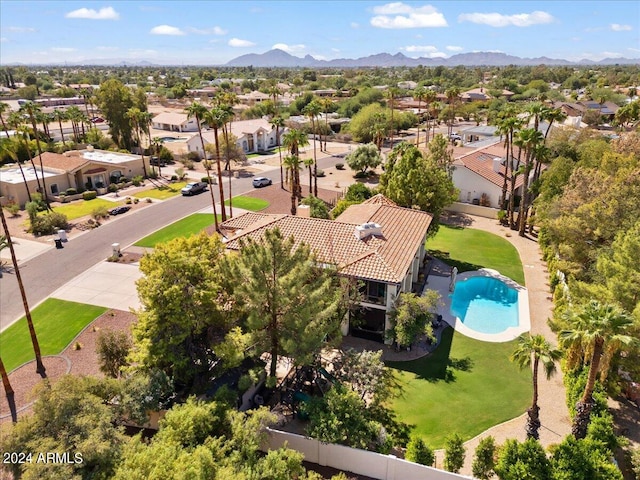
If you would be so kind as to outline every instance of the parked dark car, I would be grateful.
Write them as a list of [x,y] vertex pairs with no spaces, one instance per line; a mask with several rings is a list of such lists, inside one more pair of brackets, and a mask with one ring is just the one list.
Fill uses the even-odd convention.
[[160,159],[160,158],[156,156],[152,156],[150,160],[150,165],[155,166],[165,167],[167,164],[167,163],[164,159]]
[[205,190],[208,185],[204,182],[191,182],[193,183],[188,183],[185,187],[181,189],[182,196],[193,195],[199,193]]
[[252,183],[254,188],[258,188],[267,186],[272,185],[272,180],[266,177],[257,177],[255,178],[254,178]]
[[131,209],[131,207],[126,205],[115,207],[108,211],[110,215],[116,215],[125,213]]

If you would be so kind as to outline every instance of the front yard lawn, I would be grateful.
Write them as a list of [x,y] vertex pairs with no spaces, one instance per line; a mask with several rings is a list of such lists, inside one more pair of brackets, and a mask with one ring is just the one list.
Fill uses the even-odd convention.
[[[50,298],[32,310],[31,314],[42,355],[51,355],[58,354],[67,347],[72,340],[92,321],[105,312],[108,308]],[[8,372],[35,358],[26,318],[23,317],[0,334],[0,348],[2,352],[2,359]]]
[[94,210],[99,207],[105,207],[107,210],[114,207],[124,204],[124,201],[120,202],[112,202],[98,198],[90,200],[82,200],[53,208],[54,212],[65,214],[68,220],[73,220],[84,216],[91,215]]
[[[213,214],[196,213],[182,219],[167,226],[136,242],[136,246],[152,248],[159,243],[163,243],[178,237],[186,237],[195,234],[212,225],[214,222]],[[220,221],[220,214],[218,218]]]
[[[239,208],[252,211],[259,211],[267,208],[271,203],[263,199],[251,197],[243,196],[238,196],[233,198],[232,206]],[[229,206],[229,199],[225,200],[225,205]]]
[[431,448],[443,448],[446,436],[458,432],[466,441],[490,427],[520,415],[525,412],[530,404],[532,393],[531,371],[527,369],[521,370],[508,358],[516,346],[517,341],[502,343],[483,342],[466,337],[448,328],[443,333],[441,343],[433,354],[413,361],[405,362],[387,362],[403,390],[401,396],[392,401],[391,405],[400,420],[415,426],[413,433],[422,437]]
[[149,198],[161,200],[167,199],[175,196],[179,195],[181,190],[188,182],[183,181],[164,186],[155,188],[148,190],[138,192],[132,195],[138,198]]
[[524,274],[520,257],[515,247],[505,239],[491,233],[469,228],[464,228],[441,225],[437,234],[426,242],[426,248],[430,254],[442,260],[449,265],[457,267],[459,272],[488,268],[494,269],[515,281],[521,285],[525,286]]

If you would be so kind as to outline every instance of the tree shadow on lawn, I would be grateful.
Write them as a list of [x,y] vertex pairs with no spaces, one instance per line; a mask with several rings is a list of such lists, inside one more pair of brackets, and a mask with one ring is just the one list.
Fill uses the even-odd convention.
[[447,383],[451,383],[456,381],[456,371],[470,372],[473,369],[474,363],[470,357],[460,358],[454,358],[450,357],[451,348],[454,332],[453,328],[447,327],[442,333],[440,342],[435,351],[431,354],[415,360],[403,362],[387,362],[387,366],[402,371],[414,373],[419,379],[423,379],[433,383],[443,381]]
[[437,250],[428,250],[427,252],[429,255],[438,259],[452,267],[456,267],[459,273],[478,270],[485,267],[484,266],[462,261],[450,258],[450,253],[445,251]]

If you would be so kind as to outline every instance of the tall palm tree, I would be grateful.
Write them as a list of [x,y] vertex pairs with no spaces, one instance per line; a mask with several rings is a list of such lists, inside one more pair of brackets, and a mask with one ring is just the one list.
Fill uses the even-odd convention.
[[[152,151],[155,156],[159,157],[164,141],[161,137],[153,137],[150,141],[151,153]],[[157,162],[158,168],[158,174],[161,178],[161,162],[159,161]]]
[[504,175],[501,200],[502,204],[500,207],[502,208],[506,200],[507,186],[508,185],[509,169],[512,168],[514,160],[513,147],[514,146],[513,141],[515,132],[523,126],[523,120],[518,117],[515,107],[510,107],[510,106],[505,109],[496,122],[497,128],[497,133],[505,137],[504,144],[506,155],[504,170]]
[[143,116],[143,112],[137,107],[130,107],[127,111],[125,115],[129,120],[131,127],[132,132],[134,132],[140,152],[142,163],[144,177],[147,178],[148,177],[144,155],[144,149],[142,145],[141,138],[141,133],[143,128],[142,123],[144,121]]
[[601,303],[592,299],[588,304],[576,309],[568,310],[563,317],[570,328],[560,331],[559,338],[561,344],[566,350],[566,355],[569,369],[589,363],[589,369],[586,386],[583,394],[576,406],[576,413],[573,421],[572,432],[575,437],[580,439],[586,436],[593,404],[593,393],[598,374],[603,381],[606,377],[612,357],[625,346],[638,345],[638,340],[629,334],[633,325],[633,318],[625,311],[614,305]]
[[290,181],[291,199],[291,214],[296,215],[296,200],[298,197],[298,192],[300,189],[300,177],[299,172],[302,166],[302,163],[298,155],[293,154],[285,157],[283,160],[284,165],[287,170]]
[[433,106],[436,102],[437,98],[437,94],[434,90],[427,89],[424,96],[424,100],[426,105],[427,119],[426,134],[425,145],[428,145],[430,140],[431,113]]
[[222,220],[226,222],[226,210],[225,206],[223,182],[220,156],[219,141],[219,131],[226,123],[227,119],[226,112],[219,107],[215,106],[204,114],[203,119],[208,125],[208,126],[214,130],[214,138],[216,154],[216,159],[220,202],[222,206]]
[[[295,129],[291,129],[283,135],[283,144],[293,156],[298,157],[298,162],[299,160],[300,148],[309,144],[307,135],[302,131]],[[302,198],[300,183],[299,181],[294,184],[295,188],[294,192],[299,201]],[[298,170],[290,170],[299,176]]]
[[38,191],[42,192],[42,187],[40,183],[40,177],[39,179],[37,168],[33,159],[30,143],[30,133],[29,128],[25,125],[18,125],[16,129],[17,138],[23,141],[31,165],[33,169]]
[[42,378],[46,378],[46,370],[42,360],[39,344],[32,319],[30,309],[28,303],[26,294],[13,244],[4,213],[4,209],[0,207],[0,219],[9,248],[13,266],[20,292],[24,308],[29,331],[33,347],[36,360],[36,371]]
[[[334,102],[329,98],[326,97],[321,99],[321,104],[324,110],[325,122],[325,135],[324,150],[327,151],[327,142],[329,134],[328,117],[329,110],[332,106]],[[321,151],[322,149],[322,142],[321,144]]]
[[67,117],[66,112],[62,109],[55,109],[53,112],[54,119],[58,121],[62,142],[64,145],[65,141],[64,133],[62,125],[62,121],[67,119]]
[[11,384],[6,370],[3,362],[0,357],[0,375],[5,392],[6,397],[8,402],[13,423],[17,423],[17,411],[15,403],[15,394]]
[[539,429],[541,425],[539,418],[538,393],[538,375],[539,365],[541,361],[547,380],[556,372],[556,362],[561,358],[562,354],[561,350],[555,348],[545,339],[543,335],[533,335],[526,334],[519,337],[516,349],[511,356],[511,360],[516,363],[521,369],[528,368],[533,364],[532,380],[533,382],[533,395],[532,404],[528,411],[528,418],[526,429],[528,438],[539,439]]
[[8,128],[4,118],[4,114],[8,111],[10,110],[10,106],[6,103],[4,102],[0,102],[0,121],[7,138],[9,138]]
[[276,144],[278,149],[279,155],[280,176],[281,182],[281,189],[284,189],[284,179],[282,159],[282,152],[280,146],[281,142],[280,135],[280,129],[284,128],[285,124],[283,118],[279,116],[276,116],[271,119],[271,123],[272,127],[276,129]]
[[313,195],[313,174],[312,167],[313,167],[315,163],[313,159],[312,158],[308,158],[303,160],[303,165],[308,168],[309,176],[309,195]]
[[313,140],[314,151],[313,162],[313,171],[315,180],[314,183],[314,194],[317,198],[318,193],[317,190],[317,160],[316,141],[317,133],[316,124],[316,120],[320,113],[322,108],[319,102],[314,99],[304,107],[303,112],[306,115],[310,118],[312,126]]
[[385,113],[381,112],[378,112],[373,115],[373,123],[371,127],[371,135],[374,142],[378,149],[379,154],[382,148],[383,143],[388,131],[388,124],[387,119]]
[[394,114],[395,100],[399,95],[399,89],[396,87],[391,87],[386,90],[384,94],[388,101],[388,105],[391,111],[390,122],[390,126],[391,136],[390,140],[391,148],[393,148],[394,138],[394,131],[395,127],[394,120]]
[[26,113],[30,118],[36,142],[39,158],[42,181],[42,194],[47,210],[51,210],[48,197],[48,194],[46,190],[46,185],[42,160],[42,150],[36,123],[36,114],[41,110],[40,106],[30,101],[23,105],[20,109]]
[[518,228],[520,236],[525,236],[525,232],[527,219],[527,214],[529,206],[529,184],[530,174],[536,159],[535,155],[543,140],[543,135],[538,129],[532,128],[529,128],[519,131],[514,142],[518,146],[524,151],[524,165],[522,191],[522,195],[520,203],[518,218]]
[[420,138],[421,110],[421,103],[425,100],[426,94],[426,88],[420,86],[414,90],[413,94],[413,98],[418,100],[418,116],[417,129],[416,142],[416,146],[419,147],[420,143],[419,136]]
[[[207,108],[203,105],[195,101],[189,106],[185,110],[189,118],[195,117],[202,148],[203,157],[206,161],[206,151],[202,134],[201,123],[207,112]],[[215,198],[213,193],[213,189],[209,188],[213,210],[215,230],[219,233],[219,227],[217,215]],[[209,181],[209,185],[211,185],[211,178],[207,169],[207,173]],[[224,205],[222,207],[224,211]]]
[[457,102],[459,98],[460,92],[460,87],[451,87],[444,92],[447,98],[447,102],[449,106],[448,125],[448,137],[453,133],[453,124],[455,119],[456,107]]
[[272,97],[273,105],[273,114],[275,117],[278,113],[278,108],[277,99],[282,93],[281,89],[278,86],[276,81],[275,81],[269,86],[268,90],[268,94]]

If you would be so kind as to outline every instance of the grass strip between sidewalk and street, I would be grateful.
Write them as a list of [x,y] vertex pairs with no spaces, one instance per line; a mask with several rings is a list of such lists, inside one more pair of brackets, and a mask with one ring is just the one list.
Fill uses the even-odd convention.
[[133,196],[139,198],[150,198],[160,200],[168,199],[181,194],[181,189],[189,182],[182,181],[163,186],[138,192],[132,195]]
[[[263,199],[245,196],[238,196],[233,198],[232,206],[243,209],[251,211],[259,211],[267,208],[271,203]],[[225,205],[229,206],[229,199],[225,200]]]
[[[53,355],[61,353],[77,335],[90,323],[109,309],[102,307],[50,298],[31,311],[34,327],[42,355]],[[0,347],[5,368],[9,372],[26,362],[35,359],[34,353],[26,317],[22,318],[10,326],[0,334]]]

